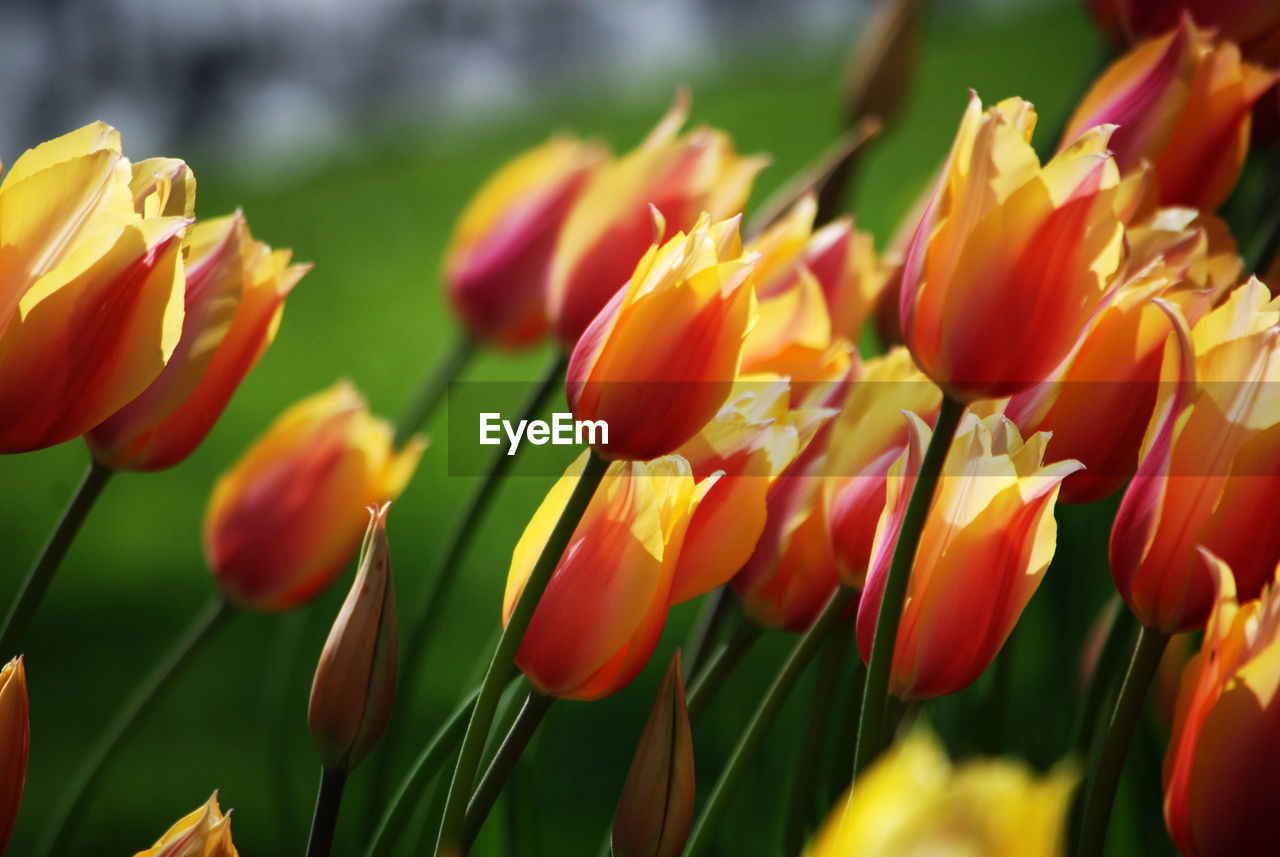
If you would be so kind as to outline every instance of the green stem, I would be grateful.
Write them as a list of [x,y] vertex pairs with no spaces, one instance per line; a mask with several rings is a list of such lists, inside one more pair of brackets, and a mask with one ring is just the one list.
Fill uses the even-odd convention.
[[17,654],[29,625],[45,595],[60,564],[79,529],[113,472],[108,466],[92,460],[76,491],[44,546],[40,555],[22,585],[0,631],[0,655],[5,660]]
[[824,649],[819,663],[808,727],[797,762],[783,837],[783,855],[798,855],[804,846],[809,818],[816,808],[815,799],[818,770],[826,741],[831,712],[841,681],[851,636],[855,623],[851,620],[837,624]]
[[888,570],[875,628],[860,717],[854,767],[854,778],[883,750],[885,710],[895,645],[911,573],[920,538],[949,446],[966,406],[944,394],[935,427],[910,496]]
[[821,613],[799,641],[758,707],[732,754],[695,826],[685,852],[685,857],[701,857],[708,852],[716,828],[766,734],[803,671],[856,594],[854,590],[841,586],[833,594]]
[[401,447],[421,428],[444,397],[450,382],[454,380],[466,366],[476,349],[476,342],[468,335],[462,335],[445,355],[444,362],[435,367],[423,382],[396,425],[394,444],[397,448]]
[[691,723],[696,723],[719,689],[763,631],[762,627],[744,617],[728,641],[720,646],[701,672],[690,680],[687,698],[687,711]]
[[608,462],[593,449],[589,454],[585,468],[518,599],[493,655],[468,726],[451,783],[435,851],[438,857],[454,857],[465,852],[461,848],[461,831],[476,772],[505,680],[511,669],[518,649],[540,599],[578,524],[608,467]]
[[1102,853],[1111,811],[1128,748],[1139,720],[1147,694],[1169,638],[1157,631],[1143,626],[1140,632],[1127,673],[1111,718],[1102,753],[1087,801],[1077,857],[1097,857]]
[[511,727],[476,789],[468,805],[462,829],[463,853],[469,850],[526,748],[555,698],[531,690],[516,720]]
[[336,825],[347,774],[346,770],[324,767],[322,771],[314,815],[305,857],[330,857]]
[[78,821],[83,818],[85,803],[111,758],[156,697],[163,691],[192,657],[232,613],[232,606],[218,593],[203,607],[173,645],[137,686],[100,734],[97,742],[85,757],[80,767],[70,780],[61,800],[49,818],[36,853],[42,857],[65,854],[67,842]]
[[1102,710],[1125,663],[1122,653],[1133,648],[1138,627],[1137,618],[1120,602],[1119,595],[1114,595],[1115,608],[1108,632],[1086,686],[1085,692],[1072,724],[1071,746],[1077,759],[1083,760],[1087,758],[1095,740]]
[[687,656],[685,660],[687,676],[695,676],[702,670],[711,651],[712,644],[718,635],[723,622],[733,609],[735,600],[728,591],[728,586],[724,585],[716,589],[705,601],[695,623],[688,642],[684,649]]

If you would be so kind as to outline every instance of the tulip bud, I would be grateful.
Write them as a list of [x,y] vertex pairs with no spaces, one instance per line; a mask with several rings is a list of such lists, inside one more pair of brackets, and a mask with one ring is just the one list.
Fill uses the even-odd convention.
[[[1102,301],[1121,259],[1123,228],[1112,207],[1119,175],[1105,148],[1111,127],[1093,128],[1042,167],[1029,143],[1036,118],[1030,103],[1009,98],[985,112],[973,94],[946,166],[912,240],[904,265],[900,309],[903,338],[921,369],[950,395],[962,401],[1011,395],[1049,377],[1074,349]],[[991,331],[1001,331],[1000,347],[992,347]]]
[[[894,650],[889,692],[907,701],[955,693],[975,680],[995,658],[1040,582],[1057,546],[1053,509],[1061,480],[1081,466],[1075,461],[1042,464],[1049,437],[1041,432],[1024,441],[1013,424],[999,414],[982,419],[971,413],[963,417],[947,455],[921,535],[910,578],[906,602]],[[867,583],[858,609],[857,640],[864,662],[869,660],[885,582],[914,479],[931,430],[916,415],[908,414],[913,430],[908,448],[890,471],[885,510],[876,531]]]
[[0,454],[50,447],[84,433],[138,396],[160,373],[177,346],[183,320],[182,234],[189,221],[184,217],[146,216],[136,210],[131,185],[134,170],[121,152],[119,133],[103,123],[95,123],[29,150],[13,164],[0,187],[0,241],[5,249],[0,271]]
[[1088,0],[1099,28],[1114,42],[1121,45],[1154,36],[1177,26],[1180,18],[1191,18],[1198,24],[1241,46],[1247,56],[1263,64],[1274,65],[1280,61],[1280,5],[1256,0]]
[[848,800],[839,800],[827,823],[806,853],[807,857],[901,857],[905,855],[981,855],[985,857],[1062,857],[1071,798],[1078,777],[1068,768],[1060,767],[1042,778],[1018,761],[977,759],[953,767],[936,737],[919,728],[897,742],[858,779]]
[[[607,440],[598,440],[596,448],[608,458],[649,460],[672,452],[699,432],[727,400],[738,372],[744,339],[755,320],[755,297],[748,280],[755,257],[743,255],[738,230],[740,217],[712,224],[704,213],[687,236],[683,231],[660,245],[656,240],[637,267],[630,281],[588,327],[572,353],[567,372],[567,399],[577,419],[607,424]],[[662,232],[661,217],[656,216],[658,234]]]
[[348,382],[341,382],[288,408],[234,467],[217,481],[204,520],[205,555],[226,596],[240,606],[261,610],[284,610],[309,600],[332,582],[357,548],[366,524],[362,509],[395,499],[408,483],[426,442],[416,438],[399,451],[392,448],[392,426],[370,415],[362,398]]
[[547,327],[546,280],[560,227],[588,179],[607,157],[601,146],[558,135],[510,162],[486,181],[461,216],[445,256],[445,278],[451,303],[474,337],[514,348],[526,345],[542,335]]
[[204,805],[177,821],[150,849],[137,853],[134,857],[238,857],[238,852],[232,841],[230,826],[230,812],[225,814],[221,811],[216,790]]
[[756,175],[768,161],[762,157],[739,157],[726,134],[706,127],[676,137],[688,114],[690,96],[682,89],[667,114],[635,151],[599,168],[564,221],[558,240],[549,280],[549,310],[562,343],[570,349],[613,296],[622,288],[649,246],[653,229],[650,207],[655,208],[673,231],[692,231],[701,212],[708,212],[712,220],[723,220],[742,211]]
[[1280,783],[1274,774],[1280,764],[1280,694],[1276,683],[1280,661],[1280,592],[1271,578],[1255,600],[1238,599],[1229,565],[1205,550],[1196,558],[1215,582],[1216,596],[1201,647],[1184,669],[1172,733],[1163,768],[1164,812],[1171,839],[1184,857],[1262,857],[1280,852],[1280,831],[1272,821],[1271,810],[1280,800]]
[[24,788],[29,749],[29,720],[27,690],[22,656],[17,656],[0,670],[0,854],[6,849],[15,824]]
[[670,663],[634,756],[613,823],[611,841],[613,857],[680,857],[692,826],[695,798],[694,754],[678,649]]
[[325,643],[313,682],[308,713],[308,726],[324,768],[348,772],[361,762],[383,734],[391,715],[397,689],[398,640],[394,588],[385,525],[390,502],[370,509],[371,519],[362,550],[356,578]]
[[310,265],[289,265],[290,250],[275,251],[251,238],[243,214],[197,223],[189,230],[189,252],[186,262],[186,304],[181,339],[164,370],[141,395],[85,436],[94,457],[115,469],[156,470],[174,466],[193,452],[210,431],[236,389],[270,344],[280,323],[285,298]]

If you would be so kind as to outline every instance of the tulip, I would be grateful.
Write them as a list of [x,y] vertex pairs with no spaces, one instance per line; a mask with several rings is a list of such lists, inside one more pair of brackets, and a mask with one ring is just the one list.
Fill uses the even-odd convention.
[[85,436],[94,457],[114,469],[157,470],[173,466],[190,455],[210,431],[236,389],[272,341],[281,318],[285,298],[310,265],[289,265],[290,250],[275,251],[251,238],[244,217],[238,213],[229,217],[196,223],[189,232],[189,254],[186,261],[186,303],[181,340],[163,371],[141,395]]
[[[103,123],[95,123],[29,150],[14,163],[0,187],[0,325],[0,452],[21,452],[55,445],[86,432],[139,395],[160,373],[177,346],[183,321],[182,237],[188,218],[136,211],[133,190],[134,169],[121,152],[119,133]],[[168,191],[162,208],[156,191],[140,190],[139,206],[170,210]]]
[[904,263],[900,311],[904,340],[922,370],[951,396],[961,401],[1008,396],[1043,380],[1072,352],[1100,305],[1121,258],[1123,230],[1113,208],[1118,172],[1105,150],[1111,127],[1093,128],[1041,168],[1029,142],[1036,118],[1030,103],[1009,98],[983,113],[977,95],[973,95],[946,165],[912,241]]
[[559,235],[549,278],[549,310],[562,344],[571,349],[594,319],[624,284],[648,249],[652,233],[650,206],[656,208],[674,231],[690,231],[702,212],[708,212],[713,220],[723,220],[742,211],[757,173],[768,163],[764,157],[739,157],[727,135],[704,126],[678,138],[677,134],[689,113],[689,94],[681,90],[669,111],[636,150],[598,169],[569,213]]
[[1018,761],[977,759],[953,767],[937,739],[920,728],[902,738],[858,779],[847,801],[841,800],[807,852],[807,857],[900,857],[904,855],[1007,857],[1057,857],[1064,854],[1063,839],[1076,775],[1062,766],[1042,778]]
[[[613,462],[579,523],[538,604],[517,653],[516,662],[539,693],[563,698],[594,699],[613,693],[628,684],[649,660],[665,623],[677,560],[696,498],[695,485],[687,462],[675,455],[650,462]],[[502,620],[506,623],[586,464],[584,453],[551,489],[515,546],[506,587]]]
[[396,693],[398,645],[394,587],[385,528],[390,502],[370,509],[371,519],[362,550],[356,578],[327,639],[313,680],[308,713],[308,727],[325,768],[350,771],[364,758],[380,738],[390,718]]
[[1063,134],[1064,147],[1092,127],[1108,123],[1119,126],[1109,142],[1119,169],[1124,176],[1143,171],[1146,161],[1153,163],[1160,204],[1187,205],[1213,211],[1226,199],[1238,179],[1248,147],[1252,107],[1280,76],[1241,60],[1240,49],[1231,42],[1216,43],[1211,32],[1198,30],[1186,15],[1176,27],[1129,50],[1099,78],[1081,102]]
[[[712,224],[704,213],[687,236],[683,231],[659,246],[656,240],[637,266],[630,281],[588,327],[572,353],[567,372],[567,400],[577,419],[607,424],[607,440],[599,438],[595,446],[606,458],[647,460],[671,453],[698,433],[726,402],[739,369],[743,341],[755,320],[755,298],[748,279],[755,257],[742,255],[738,217]],[[661,216],[656,216],[658,234],[662,232]]]
[[1205,550],[1198,559],[1216,582],[1216,597],[1201,648],[1184,669],[1173,729],[1164,763],[1163,776],[1165,820],[1174,843],[1184,857],[1262,857],[1280,852],[1280,831],[1272,821],[1271,810],[1280,800],[1280,783],[1274,775],[1280,763],[1280,697],[1277,693],[1280,661],[1280,593],[1271,579],[1255,600],[1238,599],[1229,565]]
[[695,795],[694,754],[678,649],[668,668],[633,759],[614,820],[611,835],[612,854],[616,857],[680,857],[692,825]]
[[935,422],[941,405],[941,392],[915,367],[905,349],[897,347],[884,356],[868,362],[862,377],[852,388],[833,427],[828,458],[828,478],[824,484],[829,531],[843,584],[860,590],[865,582],[877,525],[885,506],[887,476],[890,468],[906,448],[911,433],[901,414],[906,410],[921,416],[929,425]]
[[1185,208],[1160,209],[1151,219],[1126,231],[1131,253],[1111,301],[1093,320],[1078,350],[1050,381],[1018,394],[1005,406],[1005,413],[1025,433],[1051,431],[1055,454],[1081,461],[1086,469],[1063,482],[1061,502],[1092,502],[1115,493],[1136,470],[1140,444],[1155,406],[1165,344],[1175,329],[1163,305],[1175,305],[1192,325],[1236,282],[1242,265],[1224,225],[1211,216]]
[[1240,45],[1246,54],[1261,63],[1274,65],[1280,61],[1280,9],[1275,4],[1254,0],[1131,0],[1088,0],[1096,21],[1103,32],[1118,45],[1157,35],[1177,25],[1180,18],[1189,17],[1199,24]]
[[225,814],[220,810],[216,791],[204,805],[177,821],[151,848],[138,853],[133,857],[238,857],[238,852],[232,841],[230,826],[230,812]]
[[346,381],[298,402],[283,413],[235,466],[217,481],[204,520],[205,554],[226,596],[237,605],[260,610],[281,610],[300,605],[327,587],[354,553],[365,529],[364,508],[392,500],[405,488],[426,443],[415,439],[399,451],[392,448],[392,426],[370,415],[361,395]]
[[[955,693],[979,677],[1000,650],[1047,569],[1057,543],[1053,509],[1061,481],[1081,466],[1075,461],[1042,464],[1049,436],[1041,432],[1024,441],[1014,425],[999,413],[982,419],[969,413],[963,417],[950,448],[922,532],[909,583],[907,598],[894,648],[889,692],[907,701]],[[914,479],[906,476],[918,467],[930,433],[923,421],[909,413],[912,429],[909,446],[890,471],[884,511],[874,539],[866,587],[858,609],[857,638],[864,661],[868,661],[888,569]]]
[[1280,488],[1280,398],[1276,394],[1280,372],[1280,301],[1271,301],[1265,287],[1255,279],[1236,289],[1227,301],[1189,331],[1180,319],[1166,359],[1165,384],[1150,428],[1138,472],[1124,495],[1111,532],[1110,555],[1113,577],[1121,595],[1142,624],[1165,635],[1204,628],[1214,600],[1214,581],[1194,551],[1198,545],[1208,548],[1234,568],[1236,586],[1243,598],[1256,598],[1280,558],[1280,530],[1267,500]]
[[488,179],[462,213],[445,255],[444,274],[450,301],[474,338],[510,347],[526,346],[547,331],[547,277],[560,226],[588,180],[607,156],[602,147],[565,136],[557,136],[516,158]]
[[25,783],[29,749],[29,725],[28,700],[23,660],[19,655],[0,669],[0,854],[6,849],[15,824]]

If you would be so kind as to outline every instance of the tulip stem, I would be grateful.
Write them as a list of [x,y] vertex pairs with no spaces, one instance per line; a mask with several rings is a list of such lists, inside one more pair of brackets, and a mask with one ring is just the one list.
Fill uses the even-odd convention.
[[110,467],[93,459],[83,477],[79,486],[48,539],[13,603],[0,631],[0,653],[5,661],[18,653],[24,636],[62,561],[83,522],[114,471]]
[[325,767],[322,770],[314,815],[305,857],[330,857],[336,826],[337,818],[348,772],[341,769]]
[[708,853],[715,829],[769,729],[804,670],[857,593],[851,588],[839,586],[822,611],[796,645],[757,708],[734,750],[697,822],[683,857],[700,857]]
[[914,560],[927,516],[950,444],[965,408],[962,403],[944,394],[934,429],[907,505],[886,578],[874,633],[860,716],[854,764],[854,779],[883,750],[885,716],[894,650]]
[[1123,652],[1133,647],[1138,625],[1136,617],[1121,603],[1118,595],[1112,595],[1116,608],[1106,637],[1088,681],[1081,705],[1077,711],[1072,725],[1071,744],[1076,758],[1083,760],[1088,757],[1095,740],[1102,710],[1124,663]]
[[743,617],[728,641],[719,647],[703,669],[693,677],[689,685],[686,708],[691,723],[697,722],[716,693],[763,631],[760,625]]
[[713,591],[703,605],[696,619],[688,643],[683,649],[688,653],[686,675],[691,677],[697,675],[702,669],[708,656],[711,654],[712,644],[718,635],[721,627],[734,606],[734,601],[725,584]]
[[819,663],[808,727],[796,765],[788,813],[784,828],[782,853],[791,857],[799,855],[804,845],[809,819],[816,809],[815,799],[818,769],[826,742],[831,713],[842,678],[854,622],[846,621],[837,624],[823,650]]
[[178,674],[180,670],[211,637],[232,614],[232,607],[219,592],[206,603],[171,647],[136,687],[102,732],[71,779],[59,803],[49,817],[37,853],[41,857],[65,854],[67,841],[82,817],[84,805],[110,759],[154,700]]
[[593,449],[588,456],[584,470],[525,584],[496,647],[470,720],[451,782],[435,850],[438,857],[458,857],[466,852],[461,847],[461,833],[467,805],[494,714],[518,649],[543,593],[608,467],[608,461]]
[[476,789],[468,805],[461,833],[464,853],[469,850],[526,748],[555,698],[534,691],[530,691],[517,718],[507,734]]
[[462,335],[445,355],[444,362],[432,369],[405,410],[396,426],[394,437],[394,446],[399,449],[417,432],[428,419],[444,397],[449,385],[464,369],[475,352],[476,342],[468,335]]
[[1102,752],[1088,797],[1077,857],[1097,857],[1102,853],[1111,811],[1128,748],[1138,723],[1148,691],[1168,642],[1168,636],[1144,626],[1139,633],[1132,657],[1111,718]]

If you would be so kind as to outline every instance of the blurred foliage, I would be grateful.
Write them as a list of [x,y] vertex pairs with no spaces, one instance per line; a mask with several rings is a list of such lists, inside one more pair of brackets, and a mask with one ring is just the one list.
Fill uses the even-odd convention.
[[[188,154],[199,180],[198,214],[211,217],[242,206],[255,236],[317,265],[290,297],[278,338],[199,452],[173,471],[113,479],[70,553],[25,643],[33,728],[28,786],[11,853],[28,853],[67,776],[130,687],[215,590],[201,558],[200,522],[209,488],[216,477],[284,406],[344,375],[354,379],[378,412],[393,418],[434,361],[441,359],[457,335],[438,288],[438,263],[456,214],[477,185],[503,161],[562,127],[605,138],[621,151],[635,143],[662,112],[678,79],[673,74],[637,84],[624,93],[560,95],[497,119],[442,129],[426,124],[372,134],[305,175],[247,174],[215,152]],[[313,664],[350,576],[312,605],[288,616],[240,615],[232,619],[151,712],[107,773],[65,857],[132,854],[218,788],[244,855],[302,854],[319,770],[304,727]],[[931,22],[911,103],[861,166],[851,208],[882,245],[944,154],[971,86],[988,103],[1018,93],[1037,104],[1045,146],[1103,53],[1080,4],[1066,2],[975,21],[952,15]],[[1059,548],[1053,567],[1013,637],[1012,687],[1003,717],[985,707],[992,676],[923,710],[956,754],[1005,749],[1048,767],[1066,745],[1083,633],[1111,588],[1104,551],[1109,509],[1061,509]],[[500,802],[474,853],[502,854],[505,831],[514,829],[520,855],[594,853],[607,826],[670,649],[683,640],[698,604],[675,609],[657,656],[634,686],[601,703],[558,703],[517,773],[513,801]],[[725,67],[693,75],[694,119],[729,129],[742,152],[770,151],[775,162],[758,183],[757,203],[824,149],[840,128],[836,94],[843,47],[743,55]],[[519,474],[508,481],[464,560],[466,565],[431,654],[417,675],[401,677],[404,746],[388,748],[397,777],[471,681],[491,648],[510,550],[551,479]],[[0,459],[0,535],[5,599],[15,589],[88,461],[82,445],[72,443],[44,452]],[[411,603],[474,478],[448,475],[446,419],[439,412],[429,429],[433,442],[414,481],[391,513],[389,531],[402,610]],[[787,706],[720,836],[725,854],[776,854],[795,756],[801,741],[810,677]],[[695,730],[700,795],[706,796],[730,747],[793,640],[773,634],[758,645]],[[1129,774],[1142,777],[1141,801],[1122,791],[1109,853],[1148,853],[1165,838],[1158,816],[1158,746],[1133,755]],[[372,760],[352,775],[339,823],[337,854],[357,854],[371,817],[367,792]],[[525,381],[539,374],[547,354],[486,355],[470,367],[467,379]],[[848,707],[835,720],[849,729]]]

